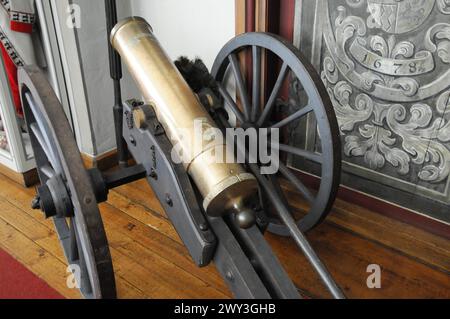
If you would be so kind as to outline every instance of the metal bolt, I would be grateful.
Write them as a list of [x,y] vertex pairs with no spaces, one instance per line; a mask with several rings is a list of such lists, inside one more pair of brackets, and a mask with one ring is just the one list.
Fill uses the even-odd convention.
[[201,223],[199,226],[200,230],[204,231],[208,230],[208,225],[205,223]]
[[234,277],[232,272],[230,271],[229,270],[226,274],[226,279],[231,282],[232,282],[234,281]]
[[131,134],[129,138],[129,139],[131,143],[132,143],[135,147],[137,143],[135,139]]
[[166,194],[166,200],[167,206],[168,204],[171,208],[173,206],[173,202],[169,194]]
[[152,168],[150,173],[149,176],[150,177],[156,180],[158,179],[158,176],[154,168]]

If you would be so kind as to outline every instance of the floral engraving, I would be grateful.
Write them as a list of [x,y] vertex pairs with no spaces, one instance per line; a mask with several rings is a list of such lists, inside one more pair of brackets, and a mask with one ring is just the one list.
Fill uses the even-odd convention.
[[441,13],[448,15],[450,15],[450,0],[437,0],[436,3],[438,8]]
[[440,23],[435,25],[427,31],[425,39],[425,47],[432,52],[436,52],[441,60],[446,64],[450,64],[450,24],[444,23]]
[[[322,58],[321,76],[333,103],[344,143],[344,154],[349,158],[362,158],[367,167],[373,170],[384,170],[388,164],[401,176],[407,177],[413,173],[420,180],[431,183],[441,183],[449,179],[450,171],[450,70],[446,67],[437,72],[437,66],[450,64],[450,24],[438,19],[434,24],[427,22],[435,3],[437,8],[436,13],[444,16],[450,14],[450,0],[427,1],[421,0],[345,0],[346,6],[337,4],[332,10],[328,9],[328,17],[325,21],[324,42],[326,50]],[[419,28],[423,28],[418,36],[424,38],[420,43],[409,40],[407,33]],[[366,19],[360,12],[366,4]],[[359,10],[359,14],[351,14],[348,10]],[[329,2],[323,2],[327,8]]]

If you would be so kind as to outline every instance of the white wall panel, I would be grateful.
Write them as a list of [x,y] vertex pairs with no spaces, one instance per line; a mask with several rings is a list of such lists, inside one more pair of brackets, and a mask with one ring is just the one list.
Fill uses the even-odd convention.
[[217,54],[224,44],[234,36],[235,32],[235,0],[186,0],[182,1],[178,0],[132,0],[132,14],[146,18],[151,25],[157,37],[173,60],[177,59],[180,55],[185,55],[191,58],[200,57],[210,69]]

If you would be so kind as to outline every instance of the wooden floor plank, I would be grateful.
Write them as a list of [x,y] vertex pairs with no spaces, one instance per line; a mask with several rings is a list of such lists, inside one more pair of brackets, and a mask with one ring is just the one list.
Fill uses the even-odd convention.
[[[32,241],[50,256],[55,257],[60,261],[53,266],[47,270],[51,272],[53,268],[60,268],[66,270],[67,268],[66,260],[63,252],[60,246],[56,233],[46,221],[36,213],[31,216],[4,200],[0,202],[0,219],[2,220],[15,229],[19,234],[31,234],[31,238],[27,238]],[[145,294],[140,290],[130,284],[120,276],[117,276],[116,281],[118,295],[122,298],[144,298]],[[60,279],[58,276],[58,282],[49,281],[50,285],[55,288],[59,286]],[[66,297],[74,298],[73,294],[67,295],[62,294]],[[80,296],[77,291],[76,297],[79,298]]]
[[146,225],[166,236],[180,243],[183,243],[176,231],[171,222],[166,218],[157,213],[151,209],[138,203],[134,202],[123,195],[119,192],[115,191],[110,191],[108,198],[108,203],[137,220]]
[[[116,272],[121,273],[128,278],[129,274],[134,273],[136,275],[136,280],[133,285],[141,287],[144,280],[147,290],[142,289],[152,298],[226,298],[227,296],[198,278],[188,273],[183,269],[161,258],[144,247],[135,241],[131,241],[125,245],[115,246],[113,237],[122,235],[112,231],[108,237],[113,239],[111,245],[113,248],[113,259]],[[124,256],[128,257],[127,260],[132,261],[131,265],[125,269],[123,261],[125,260]]]
[[101,205],[102,216],[108,221],[106,226],[111,227],[111,231],[126,236],[132,237],[138,243],[146,247],[156,255],[162,256],[166,259],[195,276],[201,279],[224,294],[229,296],[229,291],[222,279],[213,265],[209,265],[199,269],[193,262],[186,248],[178,242],[168,237],[163,236],[154,229],[122,212],[108,203],[105,203]]
[[145,207],[152,210],[156,213],[167,218],[167,216],[163,208],[149,185],[145,179],[128,184],[124,185],[113,190],[120,193],[134,202]]
[[79,298],[79,292],[73,289],[68,288],[66,284],[67,276],[66,270],[67,266],[44,249],[36,244],[2,219],[0,219],[0,247],[16,259],[37,276],[45,281],[59,293],[67,298]]
[[[355,236],[348,232],[328,224],[324,223],[314,230],[307,236],[312,246],[343,290],[347,297],[352,298],[450,298],[450,277],[446,274],[417,262],[412,259],[385,248],[369,240]],[[306,291],[309,296],[324,298],[330,296],[321,283],[317,275],[297,248],[291,239],[267,234],[266,236],[274,251],[287,270],[292,279],[302,291]],[[369,275],[366,271],[370,264],[378,264],[381,268],[381,277],[382,285],[381,289],[369,289],[365,283]]]
[[[450,298],[450,243],[446,240],[413,227],[338,200],[327,221],[307,235],[312,244],[348,297],[355,298]],[[145,179],[121,187],[110,192],[109,202],[99,205],[109,240],[116,275],[118,294],[120,298],[226,298],[230,296],[230,292],[213,265],[203,268],[196,267]],[[0,175],[0,246],[65,296],[71,298],[79,297],[78,292],[67,288],[65,284],[66,272],[65,261],[50,220],[44,220],[40,213],[30,209],[30,202],[35,192],[33,188],[27,189]],[[291,239],[266,234],[267,239],[299,289],[309,296],[322,298],[330,296],[305,259],[298,251]],[[382,289],[368,289],[366,283],[368,265],[373,263],[382,266]],[[290,192],[291,203],[297,211],[305,210],[305,205]]]
[[[157,297],[174,298],[182,296],[188,296],[194,298],[206,298],[206,296],[224,298],[225,296],[198,279],[189,274],[182,269],[177,267],[161,258],[149,253],[142,245],[136,249],[134,240],[115,231],[109,233],[107,228],[108,236],[111,249],[114,259],[114,265],[120,270],[117,277],[118,295],[122,298],[142,298],[144,295],[142,289],[147,297]],[[22,233],[28,230],[30,225],[34,225],[35,233],[42,235],[38,237],[34,236],[34,240],[41,244],[43,250],[59,257],[64,263],[64,257],[58,243],[56,235],[53,231],[40,224],[20,210],[14,210],[11,205],[4,201],[2,201],[0,206],[1,210],[0,219],[8,219],[12,226]],[[127,277],[137,272],[139,280],[134,281],[134,285],[120,280],[124,276],[120,276],[120,272],[128,274]],[[143,262],[149,267],[141,267]],[[130,259],[130,254],[135,257]],[[33,262],[28,259],[27,263]],[[66,269],[66,265],[62,265]]]
[[[323,254],[327,265],[330,264],[330,269],[345,262],[346,268],[341,267],[336,273],[337,278],[342,278],[341,282],[350,297],[358,298],[382,298],[395,297],[402,293],[402,289],[406,286],[410,288],[404,297],[427,297],[444,298],[448,296],[448,285],[444,284],[444,288],[439,284],[440,280],[447,282],[450,278],[445,274],[416,264],[414,259],[396,255],[394,250],[388,250],[381,246],[373,243],[371,238],[361,240],[360,235],[355,236],[336,227],[328,226],[327,234],[330,238],[330,247],[326,251],[322,251],[320,247],[316,247],[319,254]],[[296,247],[290,243],[287,250],[285,245],[279,245],[279,237],[269,236],[276,252],[286,267],[298,287],[308,295],[319,297],[325,297],[329,296],[328,292],[319,284],[320,280],[310,267],[307,262],[299,253]],[[364,247],[372,251],[375,256],[383,256],[379,259],[383,261],[384,256],[388,256],[402,266],[398,269],[390,263],[384,265],[385,272],[389,275],[385,276],[387,284],[383,289],[375,290],[367,288],[366,280],[369,275],[366,271],[368,264],[375,263]],[[354,241],[360,249],[347,251],[337,254],[342,249],[335,244],[339,243],[339,238]],[[142,193],[138,196],[129,196],[129,200],[139,205],[152,205],[151,201],[143,200]],[[425,278],[439,277],[439,282],[422,280],[415,278],[422,276],[422,271]],[[360,272],[356,274],[350,271],[355,264],[359,265]],[[136,186],[134,182],[129,188],[135,187],[145,191],[142,185]],[[311,240],[315,242],[314,231]],[[148,207],[152,211],[156,207]],[[425,287],[420,292],[420,287]],[[294,264],[289,260],[295,260]]]
[[[373,212],[367,209],[337,199],[331,213],[327,216],[327,221],[361,236],[368,239],[372,240],[398,252],[419,260],[428,265],[435,267],[444,272],[450,273],[450,241],[439,236],[429,233],[418,228]],[[305,212],[308,206],[302,199],[285,184],[284,186],[288,191],[288,198],[291,205],[300,212]]]

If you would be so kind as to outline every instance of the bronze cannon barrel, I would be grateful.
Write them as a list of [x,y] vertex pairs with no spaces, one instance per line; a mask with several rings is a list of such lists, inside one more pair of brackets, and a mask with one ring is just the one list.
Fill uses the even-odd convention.
[[240,164],[223,161],[211,161],[213,150],[222,149],[224,155],[227,149],[224,139],[215,139],[211,140],[204,136],[200,147],[194,147],[193,142],[196,136],[195,123],[200,121],[203,128],[218,128],[214,122],[163,49],[154,35],[151,27],[145,20],[139,17],[131,17],[119,22],[113,29],[111,33],[111,44],[120,55],[128,67],[143,96],[146,103],[153,106],[158,119],[173,145],[178,145],[182,150],[184,167],[192,178],[203,197],[203,207],[209,216],[219,216],[230,210],[242,211],[247,200],[257,192],[257,184],[254,176],[246,172]]

